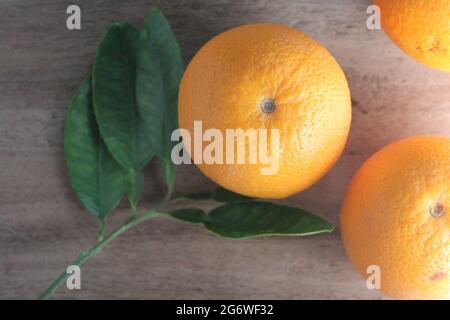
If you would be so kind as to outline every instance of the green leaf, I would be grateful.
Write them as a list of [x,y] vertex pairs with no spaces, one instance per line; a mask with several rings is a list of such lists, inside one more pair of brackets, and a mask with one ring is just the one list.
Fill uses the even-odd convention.
[[93,74],[93,97],[95,113],[102,137],[114,158],[128,171],[132,170],[136,172],[145,166],[154,154],[151,142],[151,133],[145,124],[138,110],[136,99],[136,59],[139,35],[139,31],[130,24],[122,23],[113,23],[105,34],[97,51]]
[[139,38],[137,62],[138,66],[136,89],[137,104],[140,112],[150,131],[150,137],[154,151],[162,160],[163,171],[170,194],[172,190],[175,177],[176,167],[171,160],[171,151],[176,142],[171,142],[171,134],[178,126],[177,108],[178,104],[178,91],[184,68],[180,49],[175,36],[163,14],[158,9],[152,9],[147,16],[141,29]]
[[64,147],[65,158],[71,182],[72,187],[79,199],[88,211],[101,220],[102,220],[117,206],[123,195],[124,191],[124,181],[125,171],[113,158],[108,151],[101,139],[93,111],[92,103],[91,84],[91,79],[89,76],[81,85],[70,104],[65,126]]
[[194,208],[183,208],[185,209],[181,209],[170,212],[169,215],[178,220],[179,220],[190,223],[203,223],[205,220],[205,213],[203,210]]
[[171,212],[167,214],[176,219],[192,223],[202,223],[206,229],[215,234],[227,238],[245,238],[280,235],[281,236],[304,236],[334,231],[334,226],[325,220],[309,212],[302,209],[266,202],[258,201],[250,201],[252,202],[229,203],[216,208],[207,214],[199,209],[182,209]]
[[213,191],[212,196],[213,200],[218,201],[216,202],[230,203],[245,202],[250,201],[255,199],[250,197],[249,197],[235,193],[226,189],[220,187]]
[[335,228],[329,222],[302,209],[267,202],[257,201],[252,202],[230,203],[226,204],[214,209],[206,216],[205,227],[212,232],[221,236],[229,238],[246,238],[264,236],[280,235],[289,236],[301,236],[317,234],[326,232],[330,232]]

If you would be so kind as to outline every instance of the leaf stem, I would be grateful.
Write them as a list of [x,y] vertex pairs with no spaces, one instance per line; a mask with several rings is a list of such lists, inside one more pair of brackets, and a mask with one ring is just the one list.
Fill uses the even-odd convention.
[[103,220],[100,220],[100,223],[99,230],[97,238],[97,242],[101,242],[103,240],[105,231],[106,223],[105,219],[101,219]]
[[[156,209],[152,209],[139,216],[134,216],[129,219],[122,225],[116,229],[104,239],[96,243],[95,245],[81,253],[76,260],[73,261],[72,265],[81,266],[90,258],[98,254],[102,249],[105,246],[110,242],[133,227],[141,223],[150,218],[156,217],[162,215],[155,210]],[[60,274],[50,286],[38,296],[38,300],[45,300],[52,296],[55,292],[64,282],[67,279],[68,275],[65,271]]]
[[136,206],[134,206],[131,202],[131,209],[132,217],[137,217],[137,210]]
[[164,200],[169,201],[171,198],[172,194],[172,190],[170,189],[168,189],[168,190],[165,196],[164,195]]

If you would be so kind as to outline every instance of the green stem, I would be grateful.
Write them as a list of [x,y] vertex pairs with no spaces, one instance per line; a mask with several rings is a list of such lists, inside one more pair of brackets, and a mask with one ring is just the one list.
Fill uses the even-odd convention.
[[[94,256],[100,252],[104,246],[128,230],[150,218],[152,218],[161,215],[155,210],[157,209],[152,209],[139,216],[134,216],[107,236],[107,237],[100,241],[90,248],[82,252],[76,260],[71,265],[82,266],[88,259]],[[67,272],[63,272],[47,289],[38,296],[38,300],[45,300],[52,296],[55,292],[64,282],[68,276]],[[157,207],[160,207],[164,204],[162,204]]]
[[173,192],[172,188],[169,188],[165,196],[164,197],[164,201],[170,201],[170,200],[172,196],[172,190]]
[[100,220],[100,223],[99,230],[97,238],[97,242],[101,242],[103,240],[105,231],[106,223],[107,222],[103,219],[104,220]]
[[137,209],[130,201],[131,207],[132,216],[133,218],[137,217]]
[[178,196],[180,197],[176,197],[169,200],[167,201],[170,201],[170,204],[174,204],[181,201],[188,200],[182,196]]

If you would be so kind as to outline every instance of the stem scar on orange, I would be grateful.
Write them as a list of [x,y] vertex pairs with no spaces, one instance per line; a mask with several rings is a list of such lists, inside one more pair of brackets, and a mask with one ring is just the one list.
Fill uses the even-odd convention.
[[450,299],[450,138],[438,136],[419,136],[404,139],[389,145],[376,153],[364,163],[352,180],[342,205],[340,221],[343,244],[351,261],[364,277],[368,277],[367,268],[374,265],[379,267],[381,278],[381,291],[394,297],[406,299]]
[[374,0],[374,3],[380,7],[381,13],[381,23],[384,30],[396,44],[408,54],[424,64],[443,71],[450,72],[450,0]]
[[[270,133],[271,128],[279,131],[278,167],[275,174],[261,174],[261,168],[267,166],[259,161],[254,164],[229,163],[197,164],[198,168],[208,177],[225,188],[244,195],[265,198],[284,198],[301,191],[310,186],[323,176],[335,163],[341,154],[346,143],[351,121],[351,101],[347,80],[341,68],[326,48],[300,31],[283,25],[265,23],[246,25],[229,30],[215,37],[203,46],[188,65],[180,85],[179,104],[179,124],[194,136],[194,121],[201,121],[203,130],[216,129],[225,137],[227,129],[266,129],[268,150],[273,142]],[[232,151],[224,145],[223,154],[238,154],[236,136]],[[249,139],[245,139],[245,159],[250,157]]]

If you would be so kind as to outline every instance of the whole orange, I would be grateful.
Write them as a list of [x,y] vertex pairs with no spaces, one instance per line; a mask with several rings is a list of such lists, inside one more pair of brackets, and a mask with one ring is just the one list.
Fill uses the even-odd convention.
[[431,67],[450,72],[450,0],[374,0],[374,3],[380,7],[381,11],[381,23],[384,30],[398,46],[411,56],[423,63]]
[[300,31],[283,25],[273,24],[251,24],[235,28],[216,36],[202,47],[189,64],[181,82],[179,97],[179,124],[194,136],[194,121],[201,121],[203,133],[208,129],[217,129],[225,138],[227,129],[257,130],[266,129],[267,141],[267,155],[271,155],[271,147],[275,144],[271,129],[277,130],[279,138],[277,171],[262,174],[262,167],[269,168],[268,162],[258,161],[252,163],[250,157],[258,151],[249,147],[250,138],[245,139],[245,163],[237,161],[239,141],[235,136],[232,146],[227,148],[225,142],[223,150],[224,157],[232,154],[235,160],[210,163],[197,163],[198,168],[208,177],[223,187],[241,194],[263,198],[283,198],[303,190],[317,181],[335,164],[345,145],[351,121],[351,102],[347,80],[341,68],[328,51],[320,44]]
[[391,144],[379,151],[363,164],[352,180],[342,206],[340,221],[343,243],[350,260],[364,277],[369,277],[368,266],[378,266],[381,277],[381,291],[394,297],[405,299],[450,299],[450,138],[438,136],[419,136],[405,139]]

